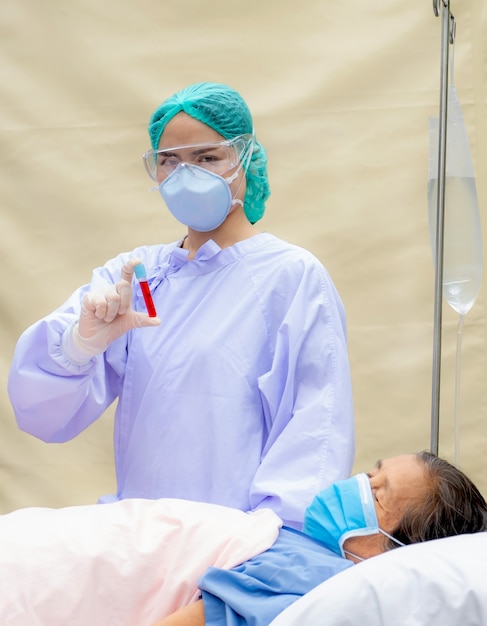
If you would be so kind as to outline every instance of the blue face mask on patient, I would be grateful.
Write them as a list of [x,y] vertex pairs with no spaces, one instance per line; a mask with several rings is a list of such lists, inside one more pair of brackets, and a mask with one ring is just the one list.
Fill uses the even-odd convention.
[[376,534],[381,533],[400,545],[404,545],[386,532],[379,528],[369,477],[364,472],[348,479],[336,482],[317,494],[305,512],[303,532],[309,536],[324,544],[331,550],[341,556],[346,557],[346,552],[343,548],[344,542],[350,537]]

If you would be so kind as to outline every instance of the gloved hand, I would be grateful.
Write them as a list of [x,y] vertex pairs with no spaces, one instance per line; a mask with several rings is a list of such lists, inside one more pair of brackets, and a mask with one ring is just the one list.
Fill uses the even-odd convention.
[[130,330],[141,327],[157,326],[161,323],[159,317],[150,317],[145,313],[134,311],[132,307],[132,282],[135,264],[141,263],[139,259],[130,259],[122,268],[122,279],[115,284],[85,294],[83,301],[79,322],[72,328],[70,337],[63,341],[64,349],[67,356],[75,362],[81,362],[79,351],[83,355],[93,356],[103,353],[112,342]]

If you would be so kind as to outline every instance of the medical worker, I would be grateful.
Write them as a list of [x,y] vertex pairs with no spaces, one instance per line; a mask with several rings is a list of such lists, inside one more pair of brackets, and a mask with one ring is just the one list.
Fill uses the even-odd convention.
[[[93,272],[92,283],[82,286],[58,309],[26,330],[16,345],[8,387],[19,428],[47,442],[64,442],[77,436],[117,400],[114,433],[117,493],[100,497],[102,503],[130,497],[154,498],[173,497],[226,505],[246,511],[269,506],[289,525],[300,529],[308,501],[326,485],[350,475],[354,453],[354,423],[344,307],[324,266],[309,252],[258,229],[269,193],[266,151],[257,140],[250,111],[239,93],[224,84],[196,83],[167,99],[152,115],[148,129],[152,147],[143,157],[145,166],[169,211],[187,228],[178,242],[140,247],[121,254]],[[142,262],[158,316],[150,317],[133,269]]]

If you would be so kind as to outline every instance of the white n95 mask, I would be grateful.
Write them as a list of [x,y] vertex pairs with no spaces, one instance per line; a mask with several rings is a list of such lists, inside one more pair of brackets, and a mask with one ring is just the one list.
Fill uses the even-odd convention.
[[228,215],[233,204],[244,204],[239,200],[233,199],[229,184],[238,176],[238,170],[230,177],[226,179],[219,175],[195,165],[190,165],[183,162],[159,185],[159,190],[169,210],[177,220],[192,229],[201,232],[212,231],[222,224]]
[[305,512],[303,532],[324,544],[331,550],[345,558],[346,552],[343,547],[345,541],[350,537],[370,535],[381,533],[399,545],[405,545],[379,528],[369,477],[364,472],[348,479],[336,482],[317,494]]

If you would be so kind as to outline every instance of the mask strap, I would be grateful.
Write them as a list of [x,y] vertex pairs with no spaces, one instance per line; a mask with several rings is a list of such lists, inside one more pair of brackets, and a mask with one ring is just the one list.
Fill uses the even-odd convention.
[[236,171],[229,177],[225,178],[225,181],[229,184],[231,184],[238,176],[243,165],[241,161]]
[[[240,163],[238,168],[231,176],[225,179],[228,185],[236,179],[239,174],[241,169],[244,168],[245,175],[250,163],[253,152],[252,148],[253,146],[253,138],[249,143],[245,157]],[[233,197],[231,205],[240,204],[243,208],[244,203],[240,200]],[[236,196],[239,192],[244,179],[243,177],[234,195]]]
[[366,559],[357,555],[356,554],[346,550],[343,550],[344,553],[358,560],[359,561],[365,561]]
[[241,169],[244,167],[245,174],[247,172],[253,152],[252,147],[253,149],[253,139],[251,139],[247,148],[247,152],[243,160],[241,160],[237,169],[231,176],[224,179],[229,185],[236,179],[239,174]]
[[[407,545],[403,543],[385,531],[379,528],[379,533],[383,534],[385,536],[395,543],[400,546],[404,546]],[[343,553],[353,557],[354,558],[360,561],[363,561],[367,559],[365,559],[352,552],[343,549]]]
[[244,175],[241,180],[239,185],[232,199],[231,206],[238,204],[240,204],[243,208],[244,204],[241,200],[236,198],[235,196],[237,196],[239,192],[245,177]]
[[395,543],[400,546],[404,546],[407,545],[403,543],[385,531],[379,528],[379,532],[388,538]]

